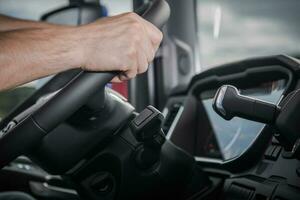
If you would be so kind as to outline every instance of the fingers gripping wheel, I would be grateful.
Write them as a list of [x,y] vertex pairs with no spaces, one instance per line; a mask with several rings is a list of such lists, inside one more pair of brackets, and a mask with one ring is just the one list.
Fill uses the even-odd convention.
[[[18,124],[0,139],[0,169],[18,156],[23,154],[35,147],[42,139],[46,135],[61,123],[71,116],[76,111],[87,102],[97,92],[101,91],[110,80],[118,74],[118,72],[105,72],[99,73],[82,71],[61,89],[60,91],[41,107],[32,113],[26,118]],[[163,0],[154,0],[141,15],[144,18],[156,26],[160,28],[165,24],[169,17],[170,13],[170,9],[168,3]],[[105,102],[104,98],[101,102]]]

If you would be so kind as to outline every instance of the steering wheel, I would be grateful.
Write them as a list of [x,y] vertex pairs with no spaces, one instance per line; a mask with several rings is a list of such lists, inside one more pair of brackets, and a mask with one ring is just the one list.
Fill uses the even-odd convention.
[[[74,77],[57,92],[48,98],[36,108],[31,110],[26,110],[26,116],[22,119],[5,133],[0,140],[0,169],[16,158],[26,152],[31,150],[39,144],[44,137],[60,124],[70,117],[74,113],[92,98],[95,93],[104,88],[109,81],[120,72],[93,72],[81,71]],[[168,3],[164,0],[154,0],[141,10],[141,16],[159,28],[163,26],[168,19],[170,14],[170,9]],[[97,102],[103,102],[104,99],[101,100]]]

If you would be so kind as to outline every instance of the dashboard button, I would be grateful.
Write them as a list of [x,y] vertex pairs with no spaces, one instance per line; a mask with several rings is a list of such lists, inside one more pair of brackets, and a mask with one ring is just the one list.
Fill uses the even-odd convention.
[[267,149],[265,153],[265,158],[270,160],[274,160],[273,161],[277,160],[279,156],[282,149],[282,147],[278,145],[272,145],[274,144],[270,145]]
[[272,156],[274,149],[275,151],[276,146],[274,145],[270,145],[267,149],[265,153],[265,157],[266,159],[270,159]]
[[273,160],[277,160],[277,159],[279,156],[282,149],[282,147],[280,146],[276,146],[276,147],[272,154],[272,158]]

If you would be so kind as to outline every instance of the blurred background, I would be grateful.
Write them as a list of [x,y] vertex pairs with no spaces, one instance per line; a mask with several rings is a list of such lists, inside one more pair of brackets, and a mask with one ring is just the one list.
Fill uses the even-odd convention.
[[300,55],[300,45],[295,45],[300,43],[300,28],[299,24],[300,14],[299,10],[300,4],[300,0],[253,0],[249,1],[237,0],[197,0],[197,5],[200,54],[200,60],[202,68],[206,69],[212,66],[245,58],[245,57],[262,56],[285,53],[297,57]]
[[[20,18],[35,20],[39,20],[43,14],[53,10],[69,4],[69,0],[0,0],[0,13],[15,17]],[[101,0],[101,4],[102,4],[108,8],[110,16],[124,12],[132,11],[132,0]]]

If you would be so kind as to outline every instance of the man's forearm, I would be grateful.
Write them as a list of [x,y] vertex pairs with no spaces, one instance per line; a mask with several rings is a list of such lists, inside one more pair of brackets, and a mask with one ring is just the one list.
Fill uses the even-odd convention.
[[57,26],[61,26],[48,23],[35,21],[18,19],[15,18],[2,15],[0,15],[0,32],[7,31],[17,30],[21,29],[32,28],[47,28]]
[[11,88],[36,79],[42,77],[80,66],[80,51],[76,51],[78,47],[77,41],[81,39],[77,36],[80,34],[73,34],[78,29],[74,27],[66,27],[62,28],[45,28],[25,29],[13,31],[0,32],[0,90]]
[[22,22],[16,22],[18,24],[10,27],[19,27],[18,29],[14,28],[10,31],[0,31],[0,90],[8,89],[39,78],[61,72],[70,69],[80,67],[85,70],[92,71],[120,71],[119,75],[112,80],[118,82],[134,78],[136,74],[145,72],[149,64],[153,59],[162,39],[162,33],[152,24],[143,19],[135,13],[127,13],[99,20],[89,24],[76,27],[69,26],[43,25],[38,25],[32,28],[29,25],[36,22],[24,22],[27,26],[20,29]]

